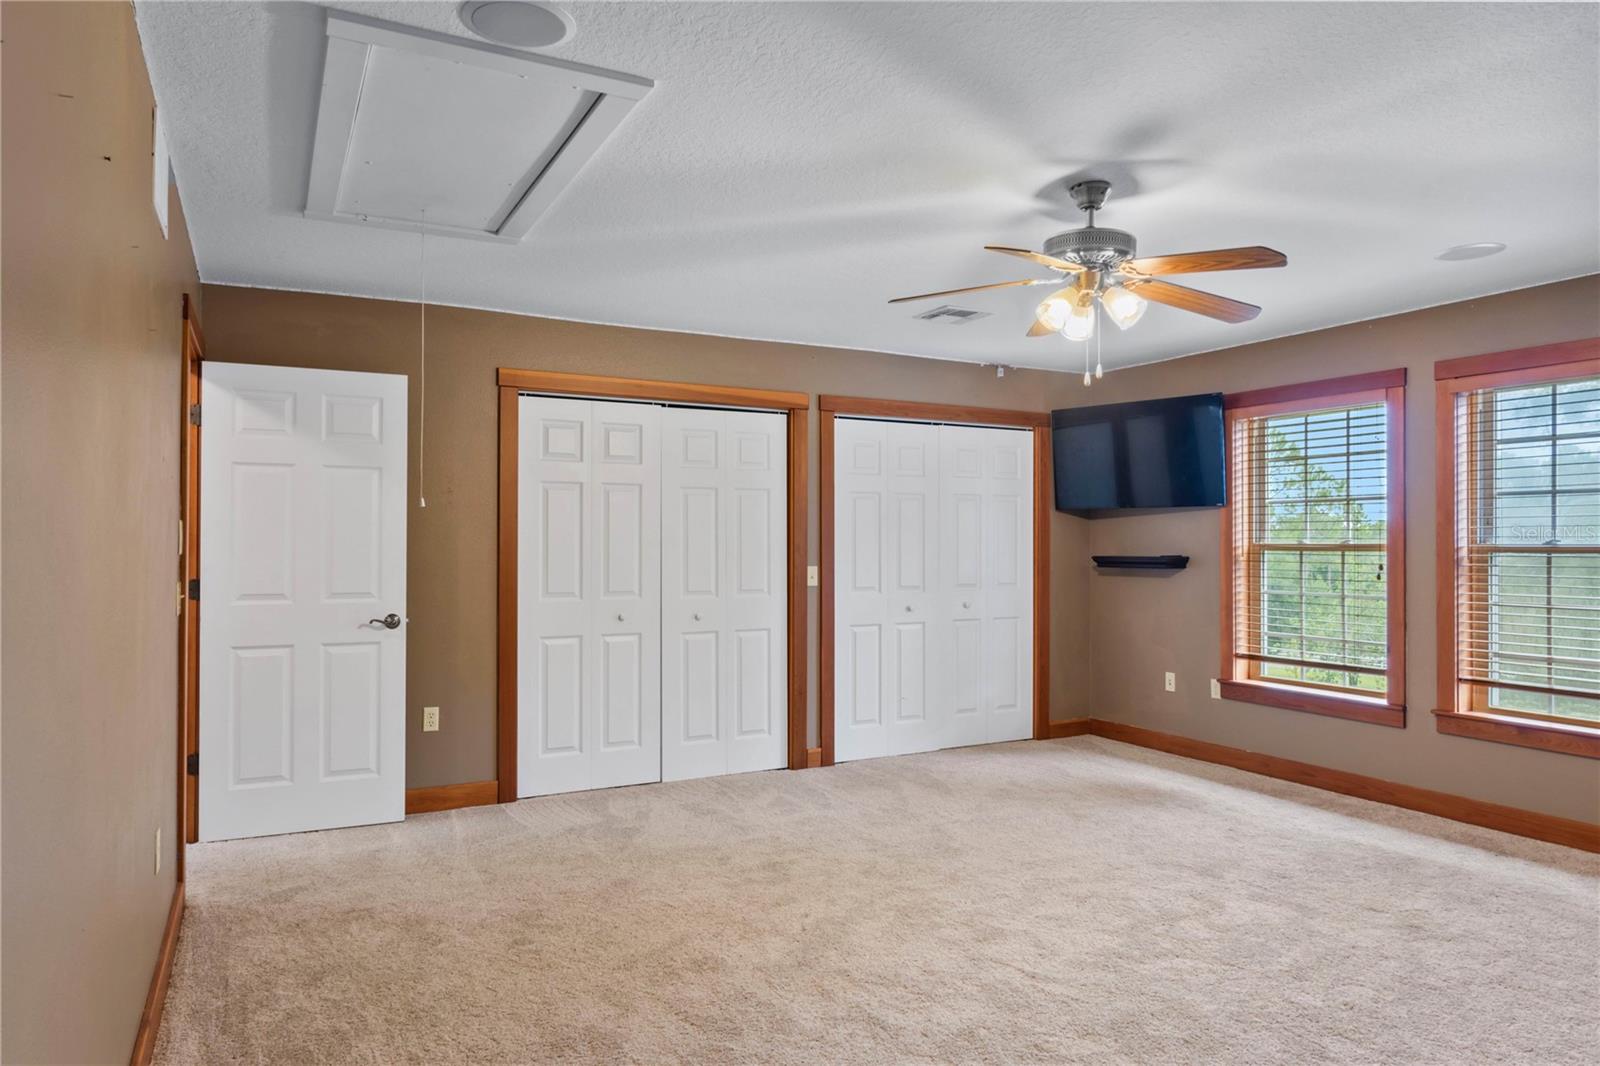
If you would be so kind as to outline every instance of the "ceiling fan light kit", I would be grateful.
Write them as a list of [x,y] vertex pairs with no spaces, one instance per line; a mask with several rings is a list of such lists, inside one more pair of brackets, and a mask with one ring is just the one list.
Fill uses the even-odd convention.
[[[1286,256],[1270,248],[1255,246],[1137,258],[1137,238],[1123,230],[1095,226],[1095,213],[1103,208],[1111,183],[1095,179],[1077,182],[1068,189],[1075,203],[1089,217],[1087,226],[1054,235],[1045,241],[1042,252],[1006,246],[985,246],[987,250],[1023,258],[1056,272],[1054,276],[988,284],[898,298],[893,303],[1003,288],[1069,282],[1038,303],[1028,337],[1056,333],[1073,342],[1086,342],[1095,335],[1099,309],[1122,331],[1137,325],[1152,301],[1232,324],[1255,319],[1260,307],[1158,279],[1163,275],[1286,266]],[[1085,385],[1091,380],[1086,367]]]

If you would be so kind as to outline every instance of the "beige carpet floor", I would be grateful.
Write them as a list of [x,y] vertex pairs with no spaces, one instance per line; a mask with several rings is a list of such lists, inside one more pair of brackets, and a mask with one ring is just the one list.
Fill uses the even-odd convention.
[[589,793],[415,817],[401,824],[193,847],[186,916],[157,1053],[158,1063],[833,1063],[1600,1063],[1600,862],[1593,856],[1092,738],[952,750],[797,773],[777,772]]

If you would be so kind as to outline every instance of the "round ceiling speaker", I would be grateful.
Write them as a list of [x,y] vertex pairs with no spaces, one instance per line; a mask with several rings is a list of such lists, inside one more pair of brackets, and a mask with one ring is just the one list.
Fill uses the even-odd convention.
[[520,48],[542,48],[560,43],[571,34],[573,28],[570,18],[559,10],[523,0],[470,0],[460,6],[459,16],[463,24],[473,33],[489,41]]

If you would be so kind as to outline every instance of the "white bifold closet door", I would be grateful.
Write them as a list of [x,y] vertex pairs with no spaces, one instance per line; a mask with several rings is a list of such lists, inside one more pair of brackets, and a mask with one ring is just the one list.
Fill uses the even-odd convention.
[[519,402],[518,571],[518,796],[528,796],[783,767],[787,762],[786,417],[778,414],[522,395]]
[[1032,730],[1032,437],[1026,430],[840,418],[835,422],[835,757],[839,761],[1030,737]]
[[519,402],[518,701],[518,795],[523,797],[660,780],[660,407],[649,405],[522,395]]
[[787,763],[786,515],[787,421],[778,413],[669,407],[662,412],[662,779],[671,780],[785,767]]

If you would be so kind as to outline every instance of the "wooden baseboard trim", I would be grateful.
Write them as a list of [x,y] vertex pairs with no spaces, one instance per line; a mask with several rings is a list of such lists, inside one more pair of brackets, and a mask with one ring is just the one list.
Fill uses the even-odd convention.
[[1330,791],[1594,853],[1600,853],[1600,825],[1520,809],[1388,781],[1371,777],[1101,719],[1088,719],[1089,734]]
[[488,780],[440,786],[407,789],[405,795],[405,813],[409,815],[499,803],[497,780]]
[[1091,718],[1075,718],[1066,720],[1053,720],[1049,722],[1045,735],[1045,739],[1052,739],[1085,735],[1091,731]]
[[806,749],[806,753],[805,768],[818,768],[822,766],[822,748],[820,747]]
[[175,886],[173,897],[161,942],[151,983],[130,1058],[130,1066],[148,1066],[152,1059],[171,976],[177,942],[185,904],[185,884],[180,880]]

